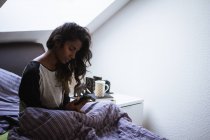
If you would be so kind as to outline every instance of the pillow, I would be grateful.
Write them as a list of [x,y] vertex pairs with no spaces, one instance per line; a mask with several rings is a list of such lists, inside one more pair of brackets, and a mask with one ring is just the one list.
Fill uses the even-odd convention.
[[19,99],[18,92],[21,79],[21,77],[13,73],[8,71],[1,68],[0,69],[0,113],[1,111],[0,118],[0,134],[2,134],[6,132],[7,130],[11,128],[11,126],[15,125],[18,119],[19,109]]
[[13,73],[8,71],[1,68],[0,69],[0,107],[1,115],[12,115],[13,113],[16,114],[16,111],[19,111],[19,99],[18,92],[21,79],[21,77]]
[[4,93],[2,94],[7,94],[7,96],[17,96],[18,92],[21,79],[21,77],[13,73],[8,71],[1,68],[0,69],[0,92]]

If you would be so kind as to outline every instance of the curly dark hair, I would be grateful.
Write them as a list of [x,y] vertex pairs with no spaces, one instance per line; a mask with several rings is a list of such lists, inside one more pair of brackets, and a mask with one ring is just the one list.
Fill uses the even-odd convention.
[[57,64],[56,69],[56,76],[57,80],[61,83],[63,92],[68,95],[70,91],[69,85],[72,81],[72,78],[75,78],[76,82],[76,84],[75,88],[76,88],[81,85],[81,81],[84,77],[86,73],[88,64],[89,66],[91,65],[90,60],[92,58],[92,54],[90,50],[91,41],[91,37],[88,31],[88,29],[77,24],[72,22],[73,23],[66,23],[56,28],[51,34],[48,40],[47,41],[47,47],[48,49],[52,49],[58,44],[62,47],[63,47],[65,42],[68,41],[74,41],[78,39],[80,40],[82,44],[81,48],[76,54],[75,59],[71,60],[69,63],[65,64]]

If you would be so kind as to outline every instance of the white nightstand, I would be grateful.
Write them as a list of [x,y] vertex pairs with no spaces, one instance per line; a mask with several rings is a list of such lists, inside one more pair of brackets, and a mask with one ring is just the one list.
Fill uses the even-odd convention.
[[114,98],[98,99],[95,101],[111,101],[116,103],[121,109],[127,113],[128,113],[129,117],[131,118],[133,123],[138,125],[142,125],[143,117],[143,99],[139,98],[137,98],[125,95],[116,94],[112,94],[110,95],[114,97]]

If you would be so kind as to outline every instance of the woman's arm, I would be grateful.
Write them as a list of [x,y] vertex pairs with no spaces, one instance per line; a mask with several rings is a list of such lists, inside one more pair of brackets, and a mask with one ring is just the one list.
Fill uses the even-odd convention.
[[41,107],[40,95],[39,82],[40,78],[39,73],[39,63],[37,62],[32,62],[30,63],[29,63],[23,73],[19,89],[19,96],[21,101],[25,106],[26,107]]

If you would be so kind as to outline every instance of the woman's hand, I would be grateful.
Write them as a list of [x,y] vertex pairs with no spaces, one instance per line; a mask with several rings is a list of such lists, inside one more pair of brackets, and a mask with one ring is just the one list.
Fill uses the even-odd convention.
[[89,102],[88,98],[87,100],[83,100],[78,103],[76,102],[80,101],[76,99],[73,101],[68,103],[65,107],[66,110],[71,110],[76,111],[81,113],[85,113],[80,110],[87,102]]

